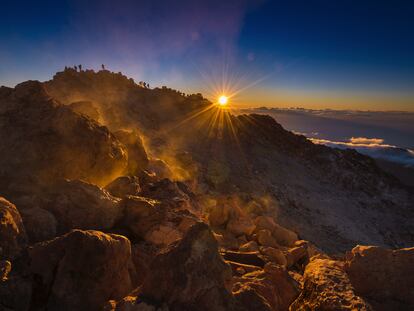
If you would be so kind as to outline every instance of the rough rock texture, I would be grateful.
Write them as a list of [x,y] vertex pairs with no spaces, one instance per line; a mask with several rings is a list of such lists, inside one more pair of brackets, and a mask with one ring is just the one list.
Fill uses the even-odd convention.
[[127,150],[128,154],[128,166],[126,170],[128,174],[136,175],[141,171],[146,169],[148,165],[149,160],[143,144],[142,138],[140,136],[136,131],[129,130],[119,130],[113,133],[119,141],[124,144]]
[[318,259],[316,258],[307,265],[304,275],[304,282],[303,289],[300,295],[290,307],[290,311],[299,310],[372,310],[370,305],[355,293],[352,285],[348,277],[343,268],[343,263],[328,259]]
[[16,271],[15,267],[8,261],[0,261],[0,270],[1,274],[0,283],[0,309],[5,311],[14,310],[18,311],[22,310],[29,310],[30,306],[32,290],[31,275],[20,271]]
[[138,177],[134,176],[121,176],[116,179],[106,186],[105,189],[106,190],[112,195],[120,198],[124,197],[128,195],[138,195],[141,190]]
[[19,212],[14,205],[1,196],[0,199],[0,260],[5,259],[13,259],[18,256],[27,243],[27,238],[24,226]]
[[20,211],[26,231],[28,238],[30,243],[32,243],[49,240],[56,237],[58,224],[56,219],[53,214],[46,210],[38,207],[34,207],[32,208],[25,208],[20,210]]
[[263,297],[272,310],[287,310],[289,306],[299,294],[299,284],[290,276],[285,268],[277,265],[267,264],[264,270],[254,272],[246,274],[239,278],[235,278],[235,284],[232,291],[237,292],[247,288],[251,288],[261,296]]
[[105,190],[95,185],[78,180],[64,180],[53,187],[50,191],[47,204],[45,208],[53,214],[58,222],[58,232],[64,233],[72,229],[93,229],[97,230],[108,229],[114,226],[115,223],[121,219],[122,215],[122,209],[120,205],[120,199],[112,196]]
[[129,240],[122,236],[104,233],[90,230],[86,231],[75,230],[65,235],[50,241],[39,243],[29,249],[31,261],[30,268],[34,276],[32,308],[47,308],[47,310],[100,310],[109,299],[119,299],[125,296],[132,288],[128,269],[130,265],[131,248]]
[[74,111],[81,114],[85,115],[94,120],[98,122],[100,121],[100,115],[99,111],[95,105],[92,102],[88,101],[78,101],[70,104],[69,107]]
[[218,252],[217,243],[207,225],[202,223],[198,223],[192,227],[181,241],[156,257],[151,266],[152,272],[145,281],[142,288],[142,296],[159,302],[163,302],[167,303],[171,310],[213,310],[218,311],[223,310],[232,310],[235,302],[230,292],[231,288],[231,272],[229,266],[225,264]]
[[414,248],[393,250],[372,246],[356,246],[347,256],[345,268],[355,289],[355,292],[364,297],[371,303],[376,310],[414,310]]
[[99,125],[95,122],[74,112],[69,108],[58,104],[49,96],[40,82],[30,81],[18,85],[14,88],[0,94],[0,138],[1,142],[0,151],[0,188],[4,194],[12,194],[16,196],[21,193],[32,192],[38,184],[49,184],[61,178],[78,179],[84,179],[94,183],[102,185],[107,183],[125,170],[127,163],[126,151],[117,139],[104,127]]
[[234,295],[237,301],[242,305],[248,310],[263,311],[271,311],[273,310],[264,297],[261,296],[257,291],[252,288],[246,286],[240,289],[236,292],[234,292]]

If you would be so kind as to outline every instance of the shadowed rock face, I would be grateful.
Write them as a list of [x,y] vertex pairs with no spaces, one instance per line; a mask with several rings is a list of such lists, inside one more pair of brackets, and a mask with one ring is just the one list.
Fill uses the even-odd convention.
[[29,251],[31,261],[30,269],[34,276],[35,281],[33,285],[32,308],[36,309],[61,310],[101,310],[106,302],[111,299],[119,299],[125,296],[132,289],[130,275],[128,269],[130,264],[131,248],[129,240],[122,236],[105,234],[98,231],[87,231],[75,230],[65,235],[50,241],[34,245]]
[[123,172],[127,165],[127,159],[126,150],[112,134],[104,127],[87,118],[74,113],[70,108],[57,104],[46,92],[41,83],[33,81],[29,81],[18,85],[13,89],[7,89],[0,91],[0,139],[2,143],[0,147],[0,175],[2,192],[8,194],[16,194],[28,192],[33,192],[36,185],[43,185],[52,183],[56,180],[64,178],[75,179],[84,179],[97,184],[104,185]]
[[198,223],[191,228],[183,239],[177,244],[156,257],[151,266],[152,273],[147,278],[142,287],[142,296],[151,299],[161,302],[166,302],[172,310],[233,310],[235,307],[235,303],[231,294],[231,270],[224,262],[218,252],[218,248],[217,243],[207,225],[202,223]]

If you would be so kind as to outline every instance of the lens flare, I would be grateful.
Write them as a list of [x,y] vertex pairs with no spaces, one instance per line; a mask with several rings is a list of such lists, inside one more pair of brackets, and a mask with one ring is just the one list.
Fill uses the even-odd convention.
[[228,103],[228,97],[224,95],[221,95],[218,100],[218,104],[221,106],[226,106]]

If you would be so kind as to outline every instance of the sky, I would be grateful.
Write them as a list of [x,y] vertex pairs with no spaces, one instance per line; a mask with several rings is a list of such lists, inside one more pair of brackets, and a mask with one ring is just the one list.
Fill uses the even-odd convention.
[[414,111],[414,2],[402,0],[390,1],[318,0],[286,1],[254,0],[201,1],[197,0],[145,1],[133,0],[117,1],[101,0],[79,1],[17,1],[3,0],[0,12],[0,85],[12,86],[27,79],[47,80],[64,67],[82,64],[84,68],[99,69],[101,64],[116,72],[120,71],[138,81],[147,81],[152,86],[166,85],[188,93],[201,92],[212,100],[222,92],[232,96],[231,101],[235,106],[250,107],[266,106],[275,107],[300,107],[317,109],[382,110]]

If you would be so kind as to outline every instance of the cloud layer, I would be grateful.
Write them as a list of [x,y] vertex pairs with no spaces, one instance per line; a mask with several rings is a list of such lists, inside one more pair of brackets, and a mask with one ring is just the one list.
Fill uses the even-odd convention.
[[361,153],[372,157],[377,159],[381,159],[402,164],[403,165],[409,167],[414,167],[414,151],[407,149],[399,148],[395,146],[384,143],[384,139],[378,138],[356,137],[352,137],[347,141],[343,142],[339,141],[332,141],[325,139],[308,138],[313,142],[317,144],[322,144],[331,147],[336,148],[345,149],[349,148],[354,149]]

